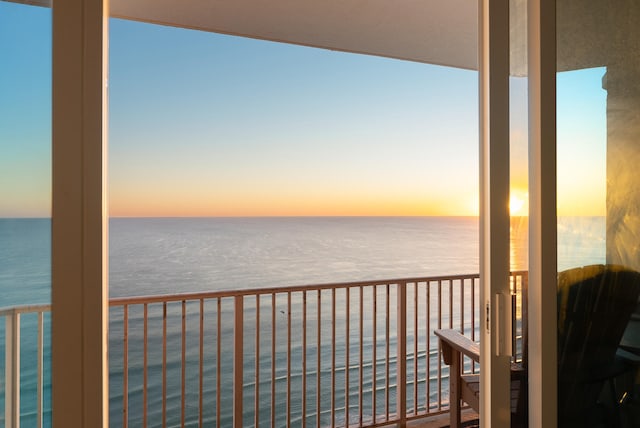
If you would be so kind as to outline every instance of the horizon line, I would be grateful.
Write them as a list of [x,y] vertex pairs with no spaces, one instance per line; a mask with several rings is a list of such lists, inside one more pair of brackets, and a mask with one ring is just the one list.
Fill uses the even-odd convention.
[[[245,215],[231,216],[227,215],[223,216],[218,215],[204,216],[192,215],[194,216],[173,216],[161,215],[155,216],[151,215],[145,216],[109,216],[108,219],[213,219],[252,218],[256,219],[265,218],[339,218],[479,218],[479,215],[471,215],[459,214],[443,215],[438,215]],[[44,219],[52,219],[52,216],[4,216],[0,215],[0,220]],[[558,215],[557,218],[570,217],[606,217],[606,215],[600,215],[590,214],[584,215],[576,214],[574,215]],[[528,215],[514,215],[510,218],[528,218]]]

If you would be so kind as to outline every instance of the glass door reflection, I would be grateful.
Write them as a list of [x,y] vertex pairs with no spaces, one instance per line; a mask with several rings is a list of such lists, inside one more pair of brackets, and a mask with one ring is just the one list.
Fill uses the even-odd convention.
[[[640,177],[637,166],[640,159],[640,54],[639,5],[634,2],[592,2],[587,6],[573,2],[557,2],[557,134],[558,300],[559,426],[607,426],[612,423],[618,426],[638,426],[640,415],[635,383],[637,363],[640,353],[640,326],[637,309],[638,289],[633,272],[640,270]],[[570,336],[584,328],[585,332],[578,342]],[[593,334],[599,329],[603,330],[599,339]]]

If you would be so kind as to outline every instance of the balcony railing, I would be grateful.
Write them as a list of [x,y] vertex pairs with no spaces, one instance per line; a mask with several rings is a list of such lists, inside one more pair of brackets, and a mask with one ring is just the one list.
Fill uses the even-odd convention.
[[[31,305],[4,309],[0,309],[0,318],[4,319],[4,330],[0,331],[0,344],[4,344],[4,352],[0,353],[0,360],[5,368],[0,374],[0,397],[4,402],[4,413],[0,421],[4,420],[4,427],[19,427],[21,419],[30,421],[25,426],[43,427],[43,403],[51,400],[45,400],[45,394],[50,388],[50,370],[46,370],[50,365],[50,360],[45,360],[44,355],[50,355],[50,305]],[[22,408],[29,408],[21,413],[21,397],[28,396],[29,405]],[[28,363],[21,366],[21,362]],[[23,318],[26,322],[22,325]]]
[[[475,341],[479,330],[479,279],[478,274],[272,288],[110,299],[109,365],[110,369],[110,417],[112,426],[303,426],[385,426],[448,411],[448,367],[441,365],[434,328],[456,328]],[[49,305],[1,309],[0,316],[5,319],[4,340],[5,351],[4,426],[15,427],[22,420],[25,425],[41,427],[50,414],[47,396],[51,378],[48,372]],[[522,321],[527,272],[513,272],[511,284],[515,299],[514,347],[521,356]],[[28,374],[20,364],[26,348],[35,350],[38,372]],[[21,316],[37,317],[20,327]],[[466,370],[473,371],[478,368],[466,361]]]

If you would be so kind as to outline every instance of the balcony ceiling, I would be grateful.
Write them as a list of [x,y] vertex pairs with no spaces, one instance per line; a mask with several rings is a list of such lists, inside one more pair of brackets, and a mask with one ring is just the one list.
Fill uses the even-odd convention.
[[477,0],[268,0],[111,0],[111,12],[114,17],[241,36],[351,52],[376,55],[400,59],[472,69],[477,68]]
[[[111,16],[124,19],[315,47],[394,58],[467,69],[477,69],[478,27],[478,0],[186,0],[110,0]],[[606,65],[628,57],[633,50],[627,47],[611,49],[612,40],[626,40],[630,28],[612,25],[608,20],[611,4],[603,0],[596,1],[586,10],[581,0],[558,0],[558,71],[562,71]],[[523,13],[527,3],[523,0],[513,0],[512,5],[511,49],[512,55],[511,74],[518,76],[526,75],[526,24]],[[52,0],[8,0],[26,4],[50,6]],[[640,28],[631,20],[634,29]]]
[[[478,32],[478,0],[122,0],[110,0],[112,16],[127,19],[248,37],[407,60],[477,70]],[[632,57],[635,64],[640,62],[637,48],[624,41],[634,40],[639,28],[636,17],[640,15],[640,6],[635,1],[615,2],[595,0],[586,9],[582,0],[557,0],[558,72],[626,62]],[[526,0],[514,0],[510,3],[511,21],[511,75],[526,76],[527,65],[526,50]],[[634,17],[622,18],[626,13]],[[46,0],[22,0],[29,2]]]

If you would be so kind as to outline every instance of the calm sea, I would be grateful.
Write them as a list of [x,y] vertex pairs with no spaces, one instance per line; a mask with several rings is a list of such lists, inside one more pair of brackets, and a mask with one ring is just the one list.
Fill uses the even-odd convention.
[[[453,217],[314,217],[293,218],[266,218],[112,219],[110,225],[110,297],[198,291],[313,284],[362,280],[476,273],[479,269],[478,219]],[[50,302],[50,219],[0,219],[0,307]],[[604,261],[604,218],[561,219],[559,223],[559,269]],[[31,361],[33,350],[25,342],[22,361],[23,425],[28,426],[34,420],[33,401],[29,397],[35,387],[35,362]],[[526,269],[527,227],[525,219],[517,218],[512,221],[512,269]],[[121,425],[121,393],[116,386],[112,391],[112,427]],[[114,386],[119,379],[117,358],[111,358],[111,374]],[[4,412],[4,373],[0,372],[0,412]],[[4,363],[4,327],[0,333],[0,362]],[[25,319],[22,338],[28,342],[30,320]],[[122,324],[112,320],[111,330],[118,331]],[[45,390],[45,409],[49,408],[49,391]],[[44,356],[47,361],[50,350],[47,343]],[[50,385],[50,378],[46,376],[44,385]],[[140,419],[132,415],[134,425]]]
[[473,273],[478,271],[478,223],[476,218],[384,218],[348,217],[338,218],[299,218],[132,219],[115,219],[111,220],[110,263],[110,296],[171,293],[177,291],[196,291],[298,285],[456,273]]

